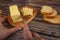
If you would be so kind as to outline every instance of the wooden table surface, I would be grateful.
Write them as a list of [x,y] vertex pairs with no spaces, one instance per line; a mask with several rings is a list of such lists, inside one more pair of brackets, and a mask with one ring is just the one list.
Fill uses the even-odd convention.
[[[56,25],[48,23],[43,21],[42,16],[38,11],[38,15],[29,23],[29,26],[30,30],[38,33],[44,38],[46,39],[44,40],[60,40],[60,25]],[[3,1],[5,0],[1,0],[0,3],[0,9],[3,9],[5,13],[3,14],[7,16],[7,12],[9,14],[8,6],[12,4],[16,4],[20,7],[24,5],[30,5],[38,9],[39,11],[43,5],[47,5],[51,6],[57,10],[59,15],[60,11],[60,0],[15,0],[14,2],[14,0],[11,2],[10,0],[8,3],[8,0]],[[24,38],[22,32],[23,34],[23,30],[20,30],[16,32],[9,36],[6,40],[24,40]],[[9,25],[8,25],[7,21],[6,23],[3,24],[8,27],[8,26],[12,27]]]

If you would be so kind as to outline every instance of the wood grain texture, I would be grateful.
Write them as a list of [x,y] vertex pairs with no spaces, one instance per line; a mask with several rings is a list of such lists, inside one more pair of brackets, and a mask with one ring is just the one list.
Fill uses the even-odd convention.
[[[43,22],[42,15],[40,13],[33,19],[35,20],[33,20],[29,23],[29,27],[31,31],[34,31],[40,33],[40,35],[44,38],[46,39],[44,40],[60,40],[60,38],[59,39],[60,36],[60,25],[56,25],[48,23],[44,21]],[[5,13],[3,14],[6,15],[6,13],[10,13],[8,11],[8,6],[12,4],[16,4],[21,7],[21,6],[26,5],[30,5],[38,9],[39,11],[43,5],[47,5],[51,6],[57,10],[59,15],[60,15],[60,0],[17,0],[19,1],[16,0],[11,2],[7,1],[9,2],[4,1],[6,2],[2,1],[0,2],[0,6],[1,4],[0,9],[3,9]],[[22,32],[23,34],[23,30],[19,30],[21,31],[18,31],[9,36],[6,40],[24,40],[24,38]],[[59,37],[56,37],[52,36],[54,37],[50,36],[50,35],[54,35],[59,36]],[[48,33],[49,35],[47,35]],[[9,26],[9,25],[8,24],[8,26]]]

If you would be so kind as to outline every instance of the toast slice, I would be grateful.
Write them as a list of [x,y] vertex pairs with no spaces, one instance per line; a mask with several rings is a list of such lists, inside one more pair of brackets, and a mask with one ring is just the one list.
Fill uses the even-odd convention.
[[58,15],[53,18],[51,18],[43,17],[43,20],[48,22],[51,23],[56,24],[60,24],[60,15]]
[[53,17],[57,16],[57,11],[54,9],[53,13],[50,15],[42,15],[49,18],[53,18]]
[[43,6],[41,10],[41,14],[46,15],[51,15],[53,12],[53,8],[49,6]]

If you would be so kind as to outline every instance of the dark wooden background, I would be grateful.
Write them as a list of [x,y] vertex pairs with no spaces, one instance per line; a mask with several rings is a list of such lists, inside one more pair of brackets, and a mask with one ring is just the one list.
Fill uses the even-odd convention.
[[[44,38],[46,39],[44,40],[60,40],[60,25],[56,25],[48,23],[43,21],[42,16],[38,11],[38,15],[29,23],[29,27],[31,31],[37,32],[39,34]],[[39,11],[43,5],[47,5],[51,6],[57,10],[59,15],[60,11],[60,0],[0,0],[0,9],[3,9],[4,11],[4,15],[8,16],[6,15],[9,14],[8,6],[14,4],[16,4],[20,7],[24,5],[30,5],[38,9]],[[24,40],[23,34],[23,30],[20,30],[16,32],[9,36],[6,40]],[[9,22],[6,22],[5,25],[9,26],[11,26],[6,24]]]

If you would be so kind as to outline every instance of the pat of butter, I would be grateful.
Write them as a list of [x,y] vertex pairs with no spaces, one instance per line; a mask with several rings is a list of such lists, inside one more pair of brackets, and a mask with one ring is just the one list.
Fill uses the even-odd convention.
[[22,21],[22,18],[17,6],[18,5],[11,5],[13,6],[9,6],[10,11],[10,15],[14,23],[17,22]]
[[33,16],[33,9],[32,8],[24,7],[23,9],[22,7],[23,16],[24,16],[28,15]]

